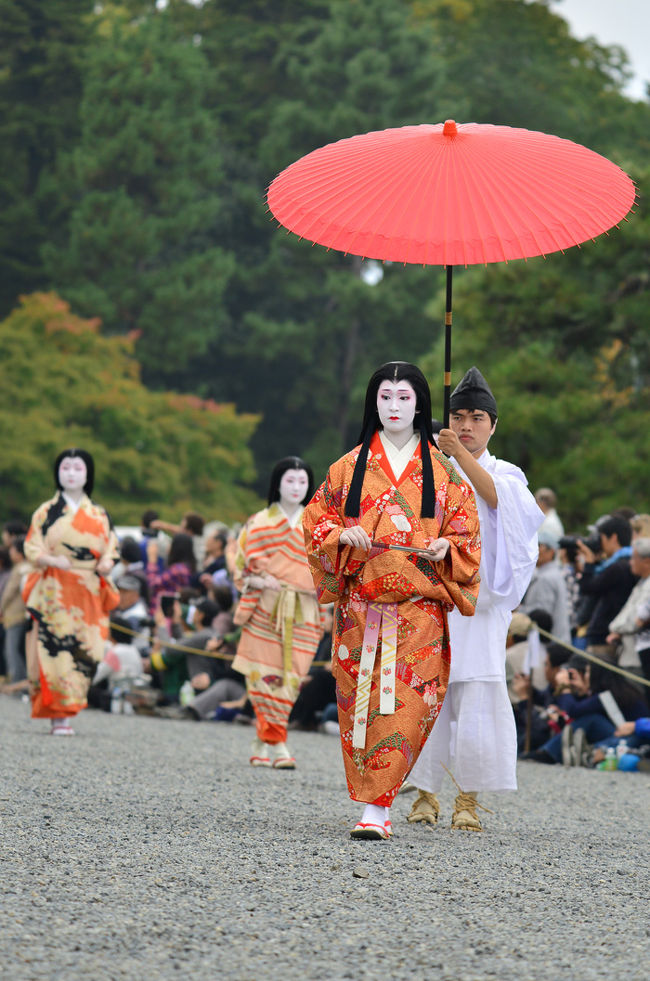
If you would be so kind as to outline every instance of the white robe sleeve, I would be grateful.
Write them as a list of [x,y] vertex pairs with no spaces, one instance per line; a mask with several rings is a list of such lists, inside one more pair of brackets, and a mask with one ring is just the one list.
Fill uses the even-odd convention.
[[493,478],[498,498],[498,505],[496,509],[489,508],[483,503],[481,518],[482,555],[481,574],[492,600],[512,610],[518,606],[527,588],[536,565],[538,554],[537,531],[545,517],[528,488],[525,476],[518,467],[492,457],[486,468]]

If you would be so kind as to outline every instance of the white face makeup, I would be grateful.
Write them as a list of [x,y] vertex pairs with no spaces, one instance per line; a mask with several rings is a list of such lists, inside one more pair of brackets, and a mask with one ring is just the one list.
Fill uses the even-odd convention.
[[285,472],[281,478],[279,486],[280,502],[286,506],[294,507],[302,502],[308,492],[309,480],[306,471],[299,469],[290,469]]
[[405,381],[392,382],[384,379],[379,386],[377,397],[377,407],[379,418],[385,432],[389,435],[399,435],[407,432],[412,433],[417,401],[415,391],[409,382]]
[[65,457],[61,462],[59,467],[58,474],[59,482],[64,491],[71,492],[78,492],[83,490],[87,480],[87,470],[86,465],[81,457]]

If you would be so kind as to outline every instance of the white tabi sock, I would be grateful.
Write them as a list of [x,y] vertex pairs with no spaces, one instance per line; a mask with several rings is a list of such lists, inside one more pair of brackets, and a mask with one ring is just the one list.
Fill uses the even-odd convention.
[[374,824],[384,826],[389,814],[389,809],[384,807],[372,804],[367,804],[361,818],[360,823],[365,824]]

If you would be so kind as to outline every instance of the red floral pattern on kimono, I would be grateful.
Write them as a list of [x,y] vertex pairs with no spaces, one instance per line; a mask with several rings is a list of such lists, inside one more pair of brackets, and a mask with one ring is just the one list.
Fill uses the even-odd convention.
[[[371,443],[363,484],[359,519],[346,517],[343,511],[360,447],[333,463],[324,482],[302,515],[308,558],[320,603],[335,602],[332,669],[337,683],[337,696],[344,763],[350,796],[355,800],[389,806],[418,756],[442,706],[449,676],[450,656],[447,615],[455,606],[464,615],[473,615],[479,588],[480,541],[479,524],[473,492],[445,457],[433,449],[431,454],[435,488],[435,517],[421,518],[422,466],[419,443],[400,479],[396,481],[377,433]],[[343,528],[360,523],[373,541],[426,548],[431,540],[444,536],[450,543],[448,555],[436,563],[412,553],[372,549],[370,553],[338,543]],[[383,664],[381,631],[372,625],[369,609],[373,615],[396,610],[396,646],[394,679]],[[365,729],[365,746],[353,745],[357,702],[365,687],[369,692],[368,709],[361,719]],[[373,633],[377,654],[367,677],[359,677],[363,643]],[[395,709],[390,715],[383,712],[382,688],[395,688],[385,693]]]

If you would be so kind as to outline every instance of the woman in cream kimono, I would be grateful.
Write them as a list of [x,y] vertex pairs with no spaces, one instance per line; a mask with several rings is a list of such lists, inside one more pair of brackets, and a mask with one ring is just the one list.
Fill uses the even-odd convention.
[[102,660],[108,632],[108,612],[119,603],[119,594],[103,577],[110,571],[117,556],[117,540],[105,510],[90,500],[95,472],[92,457],[83,450],[69,449],[60,454],[53,466],[57,495],[43,504],[34,513],[25,542],[25,556],[34,566],[25,583],[22,597],[34,622],[27,641],[28,674],[32,689],[32,717],[52,719],[52,735],[73,735],[69,719],[86,706],[88,688],[98,662]]

